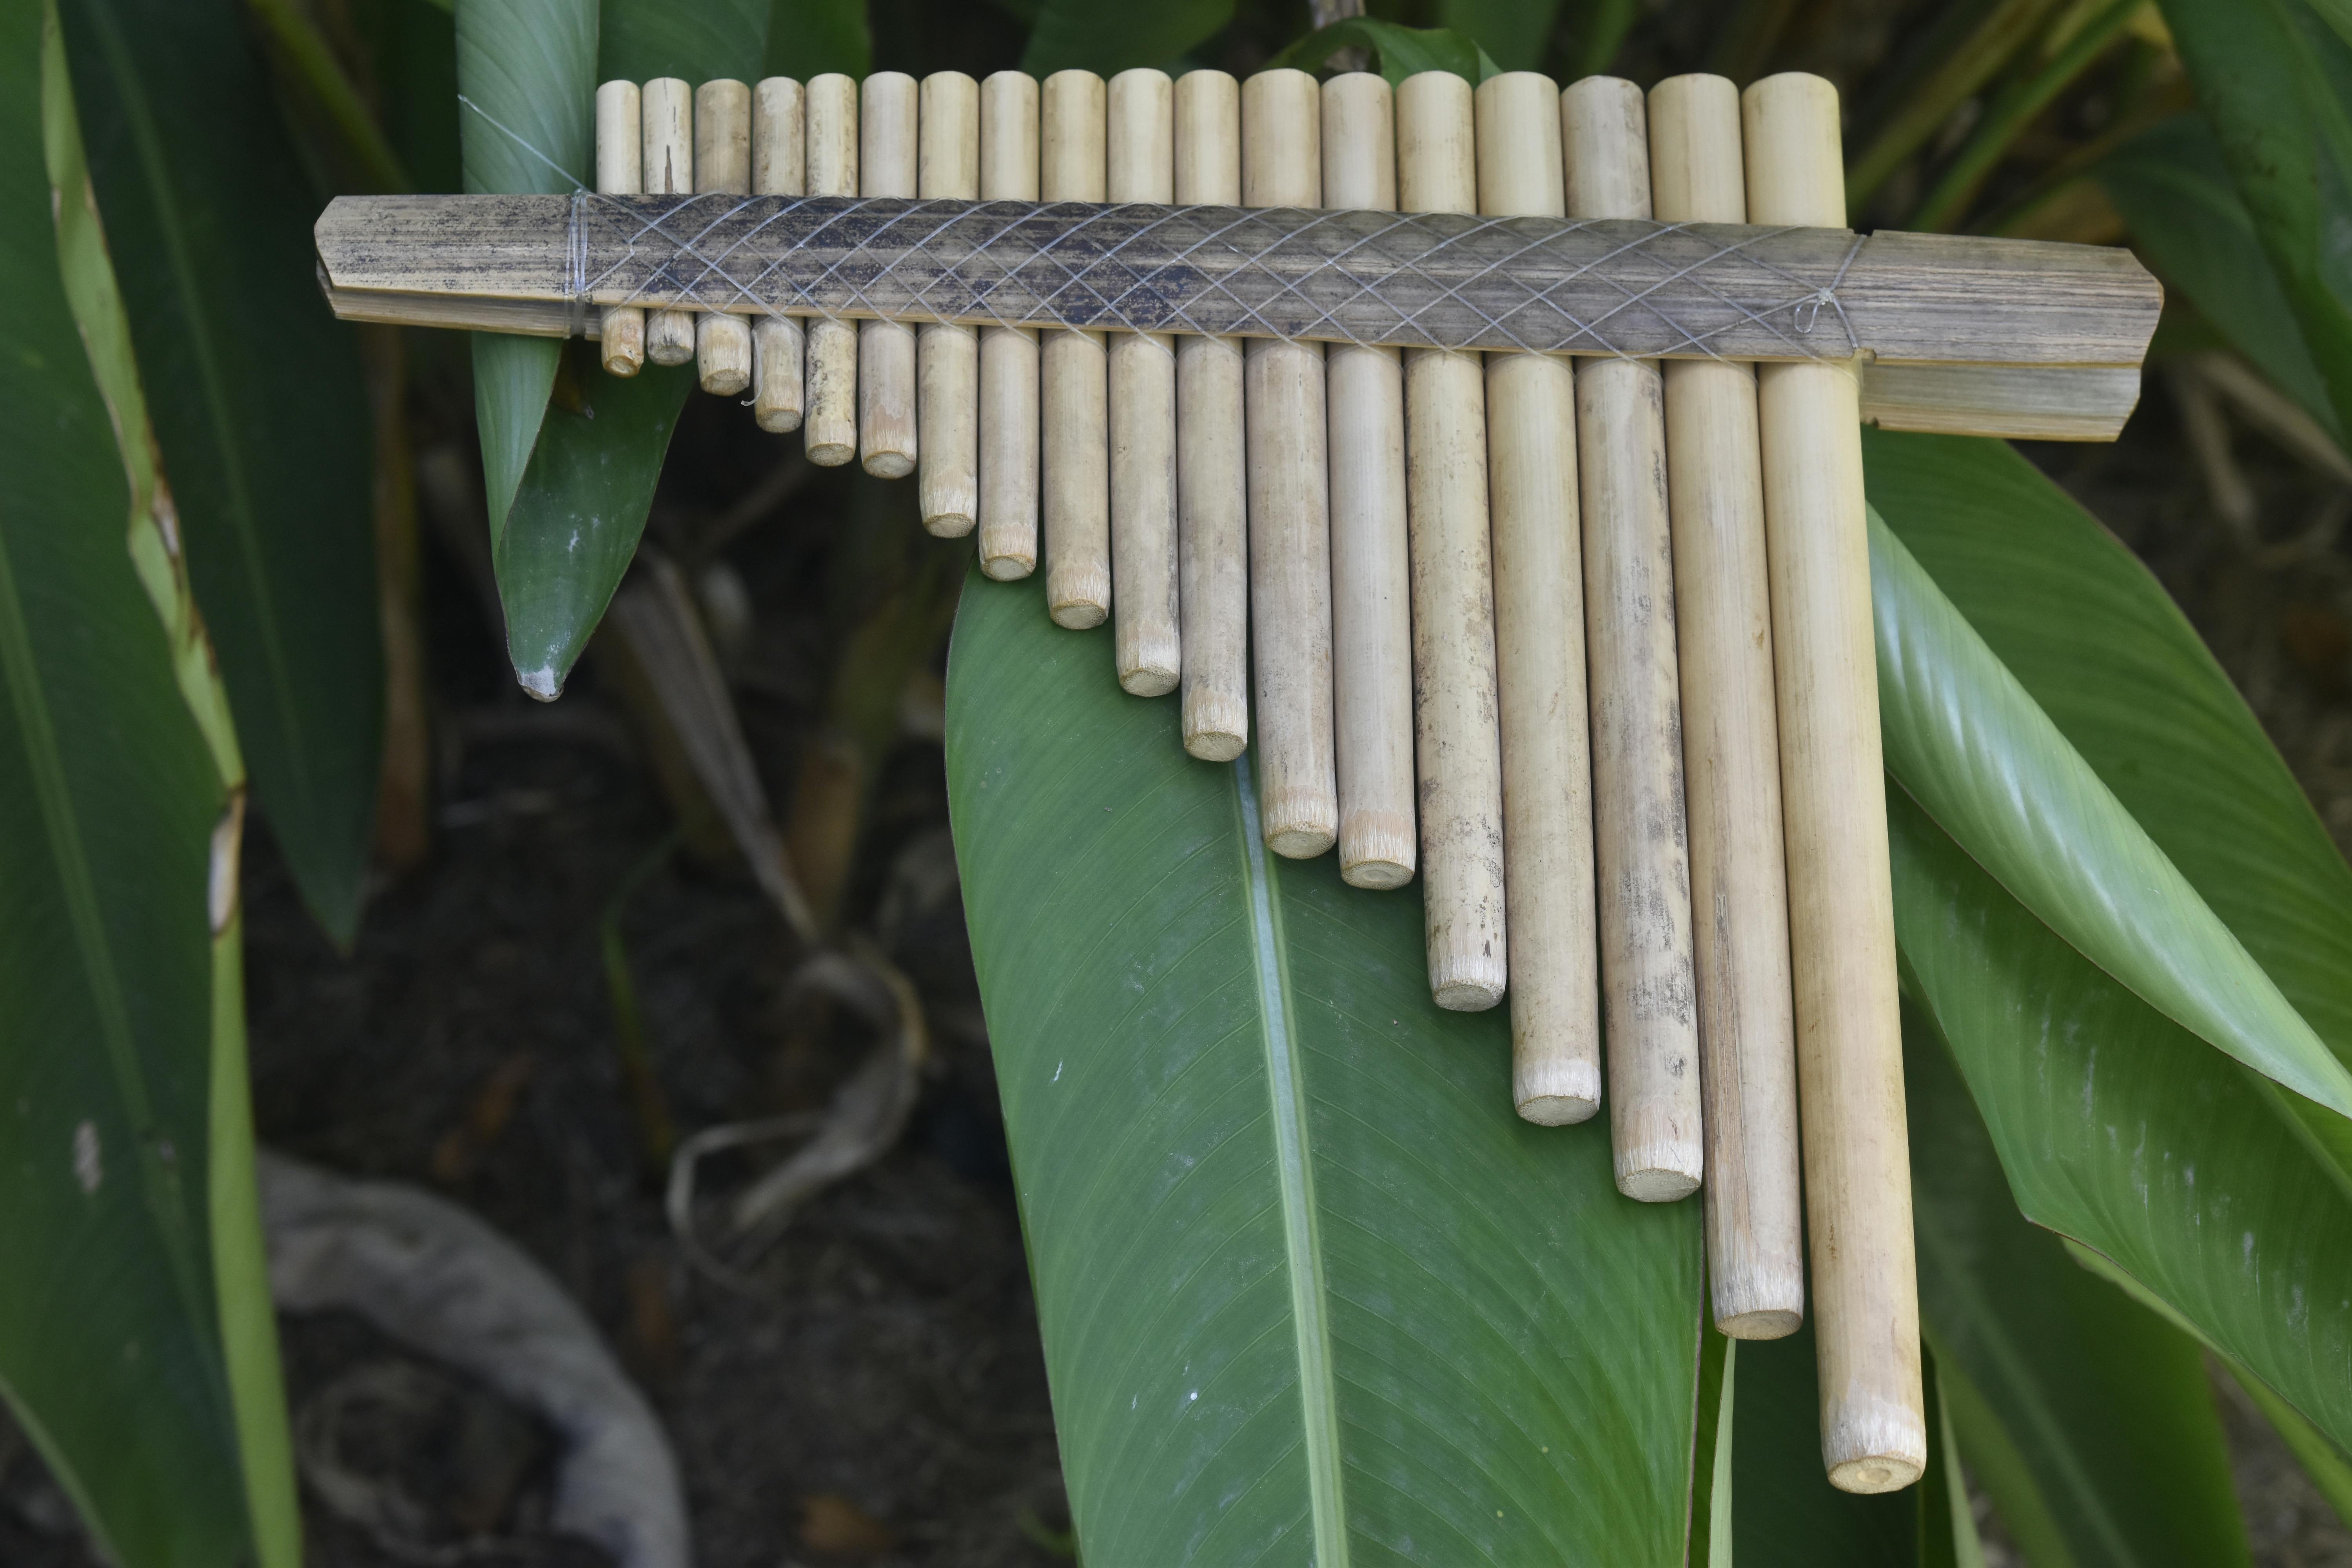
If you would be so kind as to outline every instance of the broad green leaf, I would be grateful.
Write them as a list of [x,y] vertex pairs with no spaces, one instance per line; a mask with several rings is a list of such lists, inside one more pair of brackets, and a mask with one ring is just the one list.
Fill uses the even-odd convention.
[[1128,68],[1165,66],[1223,29],[1233,19],[1234,0],[1158,0],[1147,5],[1106,5],[1097,0],[1041,0],[1021,68],[1040,79],[1062,68],[1083,68],[1108,75]]
[[1871,544],[1882,721],[1888,772],[2027,908],[2094,962],[2183,1026],[2292,1089],[2340,1112],[2352,1110],[2352,1075],[2012,675],[1904,545],[1874,514]]
[[1710,1323],[1704,1329],[1699,1375],[1699,1402],[1696,1425],[1689,1568],[1732,1568],[1734,1427],[1736,1421],[1736,1368],[1738,1342],[1718,1333]]
[[[289,1452],[242,1116],[245,1103],[235,859],[242,763],[182,563],[169,495],[161,488],[128,327],[89,181],[61,35],[45,0],[0,0],[0,284],[18,311],[0,388],[0,1206],[8,1214],[9,1268],[0,1272],[0,1393],[74,1500],[102,1553],[127,1568],[201,1567],[257,1558],[268,1568],[298,1568],[299,1552]],[[215,931],[206,892],[216,869],[226,893]]]
[[1497,74],[1500,68],[1474,37],[1445,28],[1420,29],[1363,17],[1352,17],[1335,22],[1291,44],[1267,64],[1312,71],[1321,68],[1334,52],[1356,47],[1367,50],[1378,63],[1378,68],[1393,89],[1411,76],[1432,70],[1450,71],[1475,84]]
[[[1561,0],[1443,0],[1435,14],[1441,26],[1472,40],[1505,71],[1542,69],[1561,7]],[[1580,13],[1592,9],[1590,0],[1578,0]],[[1614,0],[1603,0],[1604,9]]]
[[2188,1335],[2076,1266],[2058,1238],[2030,1225],[2019,1212],[1990,1137],[1940,1038],[1918,1008],[1906,1006],[1904,1041],[1923,1321],[1936,1357],[1939,1384],[1965,1448],[1982,1481],[2037,1568],[2157,1568],[2185,1562],[2221,1568],[2251,1562],[2222,1433],[2208,1388],[2200,1349]]
[[2163,16],[2329,395],[2337,430],[2352,429],[2352,250],[2344,237],[2352,218],[2352,43],[2304,0],[2159,0]]
[[2218,1347],[2244,1363],[2339,1444],[2352,1432],[2352,1208],[2331,1170],[2300,1142],[2284,1135],[2259,1078],[2217,1053],[2100,971],[2015,900],[1900,789],[1889,798],[1896,923],[1907,994],[1947,1042],[1990,1132],[2020,1208],[2026,1217],[2105,1256]]
[[2231,182],[2220,147],[2203,116],[2188,112],[2157,125],[2103,161],[2095,172],[2099,185],[2130,225],[2134,250],[2172,287],[2179,290],[2226,339],[2332,433],[2341,430],[2335,407],[2254,225]]
[[2339,1521],[2352,1521],[2352,1458],[2258,1378],[2235,1363],[2225,1362],[2233,1378],[2276,1430]]
[[675,76],[694,84],[724,78],[753,81],[759,75],[769,33],[772,0],[620,0],[604,5],[598,79],[643,80]]
[[374,587],[372,426],[352,328],[334,321],[316,289],[310,232],[319,204],[289,139],[264,66],[233,7],[171,0],[63,0],[62,12],[95,183],[110,234],[142,376],[153,388],[152,424],[176,500],[188,563],[236,714],[256,796],[310,910],[340,943],[355,936],[377,791],[382,740],[383,668]]
[[775,0],[769,23],[763,74],[785,76],[803,80],[833,71],[862,78],[871,69],[871,37],[864,0]]
[[1026,1234],[1069,1496],[1086,1561],[1131,1568],[1181,1563],[1669,1565],[1684,1562],[1692,1473],[1701,1280],[1697,1206],[1636,1205],[1614,1193],[1605,1121],[1538,1129],[1512,1114],[1505,1016],[1441,1013],[1428,998],[1419,896],[1344,888],[1330,858],[1289,863],[1262,850],[1247,764],[1200,764],[1180,751],[1175,704],[1130,700],[1115,685],[1108,637],[1052,627],[1037,587],[970,579],[950,660],[947,753],[954,835]]

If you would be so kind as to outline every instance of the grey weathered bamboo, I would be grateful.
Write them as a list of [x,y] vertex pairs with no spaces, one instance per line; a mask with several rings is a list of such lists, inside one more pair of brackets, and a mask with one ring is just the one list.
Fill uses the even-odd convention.
[[[753,192],[763,195],[801,195],[805,191],[805,119],[802,84],[789,78],[768,78],[758,83],[753,92],[751,155]],[[804,323],[795,317],[762,314],[753,323],[753,405],[755,420],[763,430],[784,434],[801,427],[804,397]]]
[[[1245,451],[1242,343],[1232,337],[1177,337],[1179,546],[1181,733],[1187,752],[1204,761],[1231,761],[1245,750],[1249,730]],[[1192,70],[1175,83],[1175,195],[1181,204],[1234,205],[1241,197],[1239,85],[1223,71]]]
[[[1251,653],[1256,734],[1256,773],[1265,843],[1277,854],[1296,858],[1318,856],[1332,847],[1338,832],[1339,803],[1333,742],[1331,608],[1325,370],[1322,344],[1253,337],[1244,343],[1244,408],[1246,424]],[[1260,72],[1243,83],[1241,102],[1243,202],[1307,207],[1320,198],[1319,89],[1313,76],[1294,69]]]
[[[978,552],[982,572],[996,580],[1019,579],[1034,572],[1039,554],[1039,353],[1035,332],[1023,328],[986,325],[980,328],[980,506]],[[993,73],[981,84],[981,194],[983,199],[1035,204],[1039,189],[1039,89],[1034,78],[1011,70]]]
[[[602,83],[596,94],[596,183],[599,195],[628,195],[643,192],[643,150],[640,88],[634,82],[617,80]],[[601,357],[606,371],[624,377],[637,374],[644,363],[645,312],[637,307],[617,306],[605,309],[601,317]]]
[[[1113,333],[1108,340],[1109,487],[1116,668],[1122,688],[1135,696],[1155,697],[1176,689],[1181,677],[1177,496],[1177,392],[1173,339],[1165,334]],[[1141,68],[1122,72],[1108,82],[1107,103],[1107,195],[1110,201],[1172,202],[1174,195],[1173,83],[1164,71]]]
[[[1592,821],[1574,375],[1570,362],[1556,356],[1494,353],[1486,362],[1509,956],[1514,1104],[1523,1118],[1542,1124],[1570,1124],[1593,1116],[1601,1101],[1600,999],[1594,927]],[[1558,90],[1549,77],[1517,71],[1482,82],[1475,96],[1481,211],[1491,215],[1559,216],[1566,211]]]
[[[694,113],[694,174],[696,192],[740,196],[751,191],[751,144],[752,109],[751,89],[741,81],[723,79],[702,83],[696,89]],[[703,392],[732,397],[749,388],[752,376],[752,322],[723,312],[702,312],[696,317],[698,379]]]
[[[805,340],[806,389],[803,433],[807,458],[819,466],[845,466],[857,455],[857,328],[846,311],[817,310],[807,327]],[[829,73],[811,79],[803,91],[806,132],[805,182],[812,197],[852,198],[858,188],[859,114],[856,82],[845,74]]]
[[[1398,350],[1337,343],[1327,350],[1335,730],[1339,800],[1339,856],[1342,879],[1356,887],[1395,888],[1412,879],[1418,858],[1414,795],[1410,564],[1406,523],[1405,441],[1402,369]],[[1358,71],[1335,76],[1321,89],[1324,198],[1332,205],[1364,210],[1392,210],[1397,203],[1392,89],[1378,74]]]
[[[1899,1012],[1856,378],[1844,363],[1797,363],[1759,367],[1759,403],[1786,837],[1799,1081],[1824,1462],[1832,1483],[1848,1491],[1878,1492],[1907,1485],[1922,1474],[1927,1458]],[[1837,93],[1822,79],[1790,73],[1750,85],[1743,100],[1749,216],[1769,220],[1833,223],[1844,216]]]
[[[1680,360],[1665,366],[1665,407],[1702,1079],[1705,1099],[1706,1232],[1714,1319],[1721,1331],[1737,1338],[1774,1338],[1795,1331],[1803,1317],[1803,1266],[1792,1009],[1771,633],[1754,369],[1740,363]],[[1656,215],[1669,220],[1745,221],[1746,206],[1738,92],[1720,76],[1682,76],[1659,83],[1649,95],[1653,196]]]
[[[975,329],[965,325],[926,321],[919,331],[919,508],[926,530],[940,537],[961,537],[972,531],[979,511],[979,346]],[[919,195],[927,198],[977,198],[980,194],[980,87],[971,76],[949,70],[925,77],[920,91]]]
[[[919,394],[916,330],[909,322],[866,319],[858,325],[858,439],[861,465],[866,472],[884,479],[902,478],[915,471],[919,451],[917,418]],[[858,187],[863,195],[915,198],[919,194],[919,85],[903,72],[886,71],[870,74],[860,86]]]
[[[1505,994],[1508,968],[1484,377],[1478,354],[1452,349],[1416,346],[1403,355],[1407,422],[1408,542],[1411,560],[1418,813],[1427,958],[1433,997],[1441,1007],[1466,1011],[1494,1007]],[[1407,79],[1397,92],[1399,204],[1409,212],[1465,214],[1475,211],[1477,193],[1473,99],[1469,83],[1449,73],[1427,72]]]
[[[1056,624],[1077,630],[1091,627],[1108,619],[1111,605],[1107,354],[1101,331],[1056,329],[1040,338],[1042,513],[1048,612]],[[1054,73],[1041,86],[1040,186],[1044,200],[1101,203],[1107,191],[1106,83],[1093,72],[1073,69]]]
[[[1661,367],[1655,360],[1594,360],[1580,367],[1576,381],[1590,698],[1598,926],[1612,1137],[1619,1190],[1643,1201],[1675,1201],[1698,1186],[1704,1160],[1680,730],[1680,710]],[[1594,76],[1573,84],[1560,98],[1570,212],[1577,216],[1646,217],[1652,206],[1643,94],[1632,81]]]

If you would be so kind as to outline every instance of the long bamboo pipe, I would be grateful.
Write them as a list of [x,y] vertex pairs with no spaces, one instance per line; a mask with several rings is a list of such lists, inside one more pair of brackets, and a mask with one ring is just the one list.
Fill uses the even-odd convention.
[[[596,189],[602,194],[639,194],[643,188],[643,157],[641,90],[637,84],[623,79],[601,83],[596,95]],[[645,311],[637,307],[619,306],[604,309],[601,317],[601,360],[607,373],[625,377],[639,374],[645,360]]]
[[[856,456],[858,333],[856,322],[826,317],[811,318],[804,336],[807,379],[803,430],[806,455],[812,463],[827,467],[845,465]],[[857,83],[845,74],[831,73],[810,79],[803,91],[806,131],[805,181],[811,195],[854,195],[859,187],[858,154],[860,137]]]
[[[1110,614],[1112,588],[1109,529],[1107,364],[1103,332],[1055,330],[1045,333],[1041,344],[1041,436],[1044,534],[1048,611],[1056,624],[1076,630],[1099,626]],[[1044,201],[1102,202],[1106,194],[1106,87],[1102,79],[1090,71],[1057,71],[1043,83],[1040,186]]]
[[[979,462],[980,502],[978,553],[982,573],[997,581],[1022,578],[1034,572],[1039,553],[1040,358],[1036,332],[1015,327],[986,326],[980,332]],[[981,195],[983,199],[1037,200],[1040,171],[1038,84],[1025,73],[1009,70],[991,74],[981,86]]]
[[[641,90],[643,190],[652,195],[679,195],[693,192],[692,89],[687,82],[675,77],[646,80]],[[647,312],[646,330],[646,357],[656,364],[669,366],[686,363],[695,356],[694,312],[667,308]]]
[[[1177,391],[1173,338],[1167,334],[1108,334],[1109,494],[1116,669],[1121,687],[1134,696],[1154,697],[1174,690],[1181,678],[1177,497]],[[1174,200],[1174,85],[1164,71],[1138,68],[1119,73],[1108,84],[1108,200],[1167,204]]]
[[[914,327],[899,321],[865,321],[858,323],[858,431],[861,465],[867,473],[885,479],[903,478],[914,471],[919,458],[917,340]],[[917,196],[919,163],[919,87],[912,76],[887,70],[866,77],[861,89],[858,188],[865,196]]]
[[[978,332],[968,325],[925,322],[918,331],[919,428],[919,508],[925,528],[937,537],[961,537],[972,531],[978,513],[980,370]],[[926,198],[976,199],[980,196],[980,88],[973,79],[959,71],[931,73],[921,83],[918,194]]]
[[[694,114],[694,173],[696,192],[743,195],[751,192],[751,142],[752,107],[751,89],[742,81],[721,79],[703,83],[696,89]],[[749,388],[753,374],[751,325],[748,318],[722,323],[715,311],[695,317],[698,384],[704,392],[730,397]]]
[[[802,84],[789,78],[768,78],[759,82],[753,91],[751,155],[753,193],[800,196],[805,190],[805,117]],[[804,395],[804,323],[800,318],[762,314],[753,323],[753,411],[761,429],[786,434],[801,426]]]

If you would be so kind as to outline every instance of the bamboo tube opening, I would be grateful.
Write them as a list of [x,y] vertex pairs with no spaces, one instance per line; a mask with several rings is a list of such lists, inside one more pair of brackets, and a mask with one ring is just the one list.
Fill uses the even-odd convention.
[[[1339,804],[1339,853],[1342,879],[1360,888],[1392,889],[1412,880],[1417,864],[1412,748],[1411,593],[1406,522],[1403,384],[1401,355],[1393,350],[1333,343],[1326,351],[1329,462],[1335,743]],[[1322,87],[1323,201],[1335,208],[1394,211],[1397,204],[1392,90],[1381,76],[1360,71],[1337,75]]]
[[[1074,629],[1089,629],[1109,617],[1111,604],[1107,359],[1104,333],[1057,329],[1042,333],[1040,346],[1043,521],[1048,610],[1056,624]],[[1041,96],[1040,190],[1044,201],[1101,202],[1107,194],[1106,87],[1102,78],[1084,70],[1064,70],[1045,79]]]
[[[805,122],[803,88],[797,80],[771,77],[759,82],[753,93],[751,149],[753,190],[757,194],[800,195],[805,192]],[[804,391],[804,325],[798,318],[763,314],[752,323],[754,418],[762,430],[783,434],[801,427]]]
[[[1500,746],[1487,475],[1486,407],[1482,356],[1475,353],[1409,349],[1404,355],[1407,489],[1421,855],[1430,980],[1437,1005],[1454,1010],[1481,1010],[1501,1001],[1507,980]],[[1408,78],[1396,91],[1398,202],[1402,210],[1471,213],[1478,206],[1473,90],[1459,76],[1433,70]]]
[[[919,506],[925,528],[936,537],[961,537],[972,531],[979,511],[979,337],[972,327],[928,322],[918,330]],[[924,198],[978,199],[980,195],[980,87],[968,74],[938,72],[922,79],[919,115],[919,148],[917,194]]]
[[[695,93],[695,187],[698,192],[748,195],[751,191],[751,93],[745,82],[719,79],[700,85]],[[748,389],[752,380],[752,327],[744,316],[708,310],[696,316],[698,374],[702,391],[719,395],[735,395]]]
[[[819,316],[809,321],[805,334],[806,384],[803,433],[810,462],[829,467],[847,464],[857,455],[857,394],[859,339],[856,322]],[[849,76],[835,73],[812,78],[803,91],[806,131],[805,174],[807,195],[821,196],[846,196],[858,195],[860,124],[857,83]]]
[[[979,558],[982,574],[999,581],[1025,577],[1034,570],[1039,553],[1040,358],[1035,333],[1016,328],[983,327],[980,333],[979,461]],[[992,74],[982,83],[980,115],[980,195],[982,199],[1035,201],[1040,188],[1040,93],[1034,79],[1016,70]]]
[[[643,190],[654,195],[688,195],[694,190],[691,88],[687,82],[672,77],[646,81],[641,89]],[[646,313],[646,358],[665,367],[687,363],[695,357],[696,335],[693,312],[667,308]]]
[[[918,383],[916,330],[905,322],[875,320],[859,321],[859,429],[862,466],[867,473],[882,479],[900,479],[915,471],[919,451],[917,422]],[[858,172],[860,195],[912,198],[919,193],[919,85],[906,73],[884,71],[869,75],[863,83],[860,102],[861,125]]]
[[[1719,1331],[1734,1338],[1774,1339],[1794,1331],[1803,1318],[1802,1224],[1787,900],[1760,453],[1753,368],[1744,363],[1679,360],[1665,366],[1665,406],[1705,1129],[1705,1219],[1713,1313]],[[1726,78],[1689,75],[1661,82],[1648,97],[1654,210],[1665,221],[1744,223],[1747,216],[1738,92]]]
[[[1108,338],[1109,492],[1116,668],[1121,687],[1132,695],[1153,698],[1175,689],[1181,679],[1176,455],[1177,393],[1173,338],[1165,334],[1112,333]],[[1173,83],[1164,72],[1139,68],[1114,76],[1108,87],[1107,200],[1169,204],[1174,200]]]
[[[1796,1043],[1824,1463],[1832,1485],[1856,1493],[1892,1490],[1918,1479],[1927,1460],[1909,1171],[1856,374],[1852,364],[1815,362],[1759,366],[1758,395],[1783,798]],[[1757,223],[1842,226],[1845,217],[1835,89],[1821,79],[1790,72],[1752,84],[1743,96],[1749,218]]]
[[[1180,567],[1179,608],[1183,745],[1190,755],[1207,761],[1230,762],[1245,749],[1249,727],[1247,524],[1242,347],[1237,339],[1187,336],[1177,339],[1177,454]],[[1237,205],[1241,197],[1239,83],[1228,73],[1197,68],[1180,77],[1174,86],[1174,182],[1176,201],[1192,205]]]
[[[1266,847],[1286,858],[1310,858],[1329,849],[1337,837],[1339,808],[1333,745],[1331,601],[1324,361],[1320,344],[1249,338],[1244,354],[1251,625],[1261,818]],[[1273,70],[1252,76],[1241,87],[1242,204],[1252,206],[1320,205],[1319,97],[1315,78],[1298,70]]]
[[[596,93],[596,188],[600,194],[637,195],[643,186],[643,154],[641,90],[634,82],[616,80],[602,84]],[[645,359],[645,312],[636,307],[611,307],[603,310],[600,321],[600,354],[605,371],[624,378],[639,374]]]

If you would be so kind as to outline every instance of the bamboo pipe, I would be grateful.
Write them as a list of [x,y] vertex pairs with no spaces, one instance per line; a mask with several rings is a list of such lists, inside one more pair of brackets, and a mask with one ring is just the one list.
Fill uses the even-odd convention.
[[[1039,556],[1040,357],[1036,333],[1018,328],[983,327],[980,333],[978,552],[982,572],[994,580],[1012,580],[1030,575]],[[992,74],[982,83],[980,115],[980,196],[985,200],[1036,201],[1039,190],[1039,89],[1034,78],[1010,69]]]
[[[1307,858],[1330,849],[1337,837],[1339,808],[1333,740],[1332,626],[1324,359],[1320,344],[1252,338],[1244,342],[1244,376],[1251,622],[1261,816],[1265,845],[1279,856]],[[1244,81],[1241,93],[1242,199],[1244,206],[1320,205],[1319,95],[1315,78],[1301,70],[1262,71]]]
[[[916,331],[905,322],[870,320],[859,322],[858,417],[862,468],[868,473],[882,479],[901,479],[914,471],[918,458],[918,386]],[[906,73],[885,70],[866,77],[860,95],[859,191],[866,196],[914,197],[919,188],[918,83]]]
[[[1702,1115],[1693,974],[1662,377],[1655,361],[1590,360],[1576,374],[1591,733],[1598,920],[1612,1142],[1618,1189],[1639,1201],[1675,1201],[1698,1186],[1703,1164]],[[1570,217],[1649,217],[1652,204],[1642,90],[1627,80],[1595,76],[1570,86],[1559,100]]]
[[[643,184],[643,155],[641,91],[635,82],[614,80],[600,85],[596,96],[596,190],[601,194],[639,194]],[[600,338],[602,364],[609,374],[625,377],[638,374],[645,359],[645,312],[640,308],[625,306],[605,308],[601,315]]]
[[[1155,697],[1175,689],[1181,678],[1176,458],[1176,379],[1172,336],[1114,332],[1108,336],[1109,494],[1116,668],[1121,687],[1134,696]],[[1173,84],[1164,71],[1139,68],[1114,76],[1108,88],[1107,200],[1169,204],[1174,200]]]
[[[643,189],[650,195],[685,195],[693,192],[692,95],[688,84],[679,79],[663,78],[646,81],[641,89]],[[683,364],[694,358],[696,339],[693,312],[681,310],[657,310],[648,313],[646,331],[646,358],[663,366]]]
[[[1855,365],[1814,362],[1759,366],[1758,394],[1779,720],[1797,1048],[1824,1461],[1832,1485],[1857,1493],[1895,1489],[1919,1478],[1926,1458],[1906,1127]],[[1758,223],[1843,226],[1845,216],[1836,89],[1819,78],[1790,72],[1751,84],[1743,97],[1749,217]]]
[[[1419,816],[1428,961],[1433,994],[1439,1006],[1467,1011],[1494,1006],[1505,993],[1507,973],[1499,736],[1487,479],[1486,411],[1480,354],[1416,348],[1404,353],[1408,505]],[[1409,77],[1397,90],[1399,205],[1404,211],[1475,212],[1477,190],[1472,89],[1458,76],[1435,70]]]
[[[1180,550],[1180,642],[1181,667],[1181,733],[1187,753],[1206,761],[1230,762],[1246,748],[1249,721],[1247,642],[1248,599],[1244,353],[1239,339],[1186,336],[1177,339],[1177,458]],[[1241,198],[1239,83],[1226,72],[1196,68],[1177,79],[1174,89],[1176,200],[1182,205],[1238,205]]]
[[[925,528],[935,536],[952,538],[971,533],[978,514],[979,352],[977,332],[969,326],[926,322],[918,331],[919,506]],[[969,75],[951,71],[932,73],[922,80],[919,118],[920,141],[918,195],[925,198],[977,199],[980,195],[979,86]]]
[[[1388,889],[1412,880],[1417,861],[1413,793],[1411,593],[1406,521],[1403,384],[1401,356],[1395,350],[1335,343],[1325,350],[1328,418],[1335,742],[1339,805],[1338,849],[1342,879],[1354,886]],[[1382,76],[1360,71],[1337,75],[1321,89],[1324,203],[1337,208],[1394,211],[1397,203],[1393,94]]]
[[[1716,1326],[1731,1338],[1772,1339],[1795,1331],[1803,1316],[1803,1259],[1792,1004],[1763,496],[1753,367],[1746,363],[1680,359],[1664,366],[1665,416],[1704,1116],[1706,1237]],[[1664,221],[1740,224],[1747,221],[1738,93],[1726,78],[1690,74],[1659,83],[1648,95],[1654,211]]]
[[[1600,999],[1594,928],[1593,833],[1578,483],[1575,372],[1565,357],[1490,353],[1485,364],[1492,531],[1515,1106],[1522,1119],[1549,1126],[1580,1122],[1595,1115],[1601,1101]],[[1566,199],[1556,86],[1548,77],[1515,71],[1489,79],[1475,92],[1480,212],[1493,216],[1563,216]]]
[[[799,195],[805,191],[805,129],[803,94],[800,82],[787,78],[767,78],[756,85],[752,108],[752,188],[755,194]],[[761,430],[785,434],[800,427],[803,411],[804,325],[799,318],[764,314],[752,323],[754,417]]]
[[[1055,329],[1042,335],[1041,374],[1043,514],[1049,613],[1056,624],[1074,629],[1091,628],[1108,618],[1111,607],[1107,363],[1103,333]],[[1043,201],[1102,202],[1106,194],[1106,89],[1102,78],[1091,72],[1073,69],[1055,73],[1043,83],[1040,184]]]
[[[695,189],[699,193],[751,195],[751,89],[742,81],[722,79],[700,84],[695,93]],[[704,392],[730,397],[749,388],[753,372],[751,323],[747,318],[725,312],[699,312],[696,317],[698,375]]]
[[[855,321],[816,316],[809,321],[805,333],[806,389],[803,431],[806,456],[815,465],[829,467],[845,465],[857,455],[858,331]],[[850,196],[858,193],[859,113],[857,83],[845,74],[829,73],[809,79],[803,94],[806,130],[805,182],[809,195]]]

